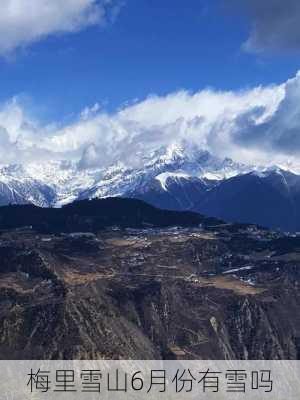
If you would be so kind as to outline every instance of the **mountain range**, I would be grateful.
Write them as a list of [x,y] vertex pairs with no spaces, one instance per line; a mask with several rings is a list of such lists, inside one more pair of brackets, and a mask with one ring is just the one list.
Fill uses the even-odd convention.
[[228,158],[221,159],[206,151],[185,146],[173,145],[168,147],[162,147],[145,156],[141,156],[135,166],[128,166],[120,162],[108,167],[83,168],[80,163],[69,161],[55,161],[40,163],[29,163],[25,165],[9,165],[0,167],[0,205],[15,204],[31,204],[42,207],[59,207],[77,200],[112,197],[124,197],[140,199],[160,208],[172,210],[189,210],[228,221],[235,222],[255,223],[263,226],[286,231],[300,231],[300,175],[280,166],[263,167],[238,163]]

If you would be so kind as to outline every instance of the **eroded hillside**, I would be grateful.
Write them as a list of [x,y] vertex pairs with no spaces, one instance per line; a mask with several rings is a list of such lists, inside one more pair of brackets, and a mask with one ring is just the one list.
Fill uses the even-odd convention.
[[153,359],[166,358],[195,359],[294,359],[300,357],[300,317],[298,312],[300,304],[300,269],[299,239],[281,237],[276,234],[249,226],[220,225],[206,230],[180,228],[136,230],[107,230],[97,234],[45,235],[29,230],[2,231],[0,246],[0,358],[52,358],[56,359],[99,358]]

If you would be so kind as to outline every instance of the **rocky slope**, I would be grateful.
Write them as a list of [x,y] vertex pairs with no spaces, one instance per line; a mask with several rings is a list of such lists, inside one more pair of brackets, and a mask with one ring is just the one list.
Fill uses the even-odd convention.
[[300,304],[300,238],[289,238],[251,226],[223,225],[205,229],[193,228],[144,229],[108,230],[85,234],[76,233],[61,235],[42,234],[29,230],[1,231],[0,243],[0,358],[43,358],[66,359],[80,358],[183,359],[298,359],[300,355],[300,319],[298,311]]

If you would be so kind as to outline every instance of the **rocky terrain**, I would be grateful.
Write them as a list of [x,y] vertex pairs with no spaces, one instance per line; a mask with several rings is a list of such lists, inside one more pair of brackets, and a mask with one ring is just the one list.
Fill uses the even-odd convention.
[[251,225],[219,224],[214,225],[187,227],[119,228],[115,226],[92,233],[47,233],[28,228],[2,229],[0,239],[0,359],[7,359],[162,359],[299,359],[300,355],[300,238],[283,236]]

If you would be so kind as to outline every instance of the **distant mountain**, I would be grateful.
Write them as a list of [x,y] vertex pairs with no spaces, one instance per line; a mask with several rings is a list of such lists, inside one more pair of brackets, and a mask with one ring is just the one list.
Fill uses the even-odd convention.
[[31,163],[24,165],[11,165],[0,168],[0,205],[13,204],[33,204],[40,207],[59,207],[77,200],[113,197],[123,197],[140,199],[157,207],[172,210],[193,210],[230,221],[257,223],[269,227],[292,231],[300,231],[299,214],[299,176],[277,167],[268,168],[237,163],[228,158],[221,159],[203,150],[186,145],[174,145],[167,147],[162,147],[146,155],[140,155],[134,168],[120,162],[105,168],[82,168],[80,163],[65,161],[54,161],[46,163]]
[[[179,146],[163,147],[147,156],[141,156],[139,166],[133,168],[120,163],[104,168],[98,168],[82,169],[79,163],[67,161],[56,161],[41,163],[30,163],[26,165],[11,165],[0,168],[0,204],[34,204],[38,206],[60,206],[78,200],[89,198],[100,198],[112,196],[126,196],[131,197],[135,194],[146,191],[153,185],[155,180],[161,183],[164,178],[163,174],[172,174],[176,176],[184,176],[188,178],[222,179],[233,176],[243,171],[249,171],[249,167],[235,163],[229,159],[221,160],[206,151],[193,150]],[[185,208],[185,202],[180,206],[181,199],[177,199],[179,208]]]
[[37,204],[41,206],[47,206],[54,201],[56,194],[54,189],[49,185],[30,176],[22,166],[14,165],[2,168],[0,171],[0,205],[13,204]]
[[145,201],[158,207],[174,210],[187,210],[193,208],[195,201],[199,201],[205,197],[208,190],[214,186],[216,182],[208,180],[186,175],[179,173],[163,173],[148,181],[148,184],[126,193],[127,197],[137,198]]
[[[79,199],[112,196],[118,196],[135,197],[140,198],[160,207],[183,209],[192,204],[188,199],[181,199],[169,190],[169,184],[172,179],[190,184],[189,190],[203,191],[200,187],[204,185],[209,187],[214,180],[221,180],[236,175],[245,171],[250,171],[252,167],[236,163],[227,158],[223,160],[213,156],[209,152],[177,146],[172,146],[168,147],[163,147],[144,157],[140,161],[140,165],[135,168],[128,168],[121,164],[111,167],[102,173],[102,177],[91,187],[81,193]],[[161,196],[161,201],[157,200],[156,196]]]
[[247,174],[237,176],[221,182],[206,193],[206,195],[201,197],[192,209],[199,212],[229,221],[235,221],[251,223],[257,223],[264,226],[281,229],[287,231],[300,231],[300,176],[279,169],[266,171],[263,173],[252,172]]

